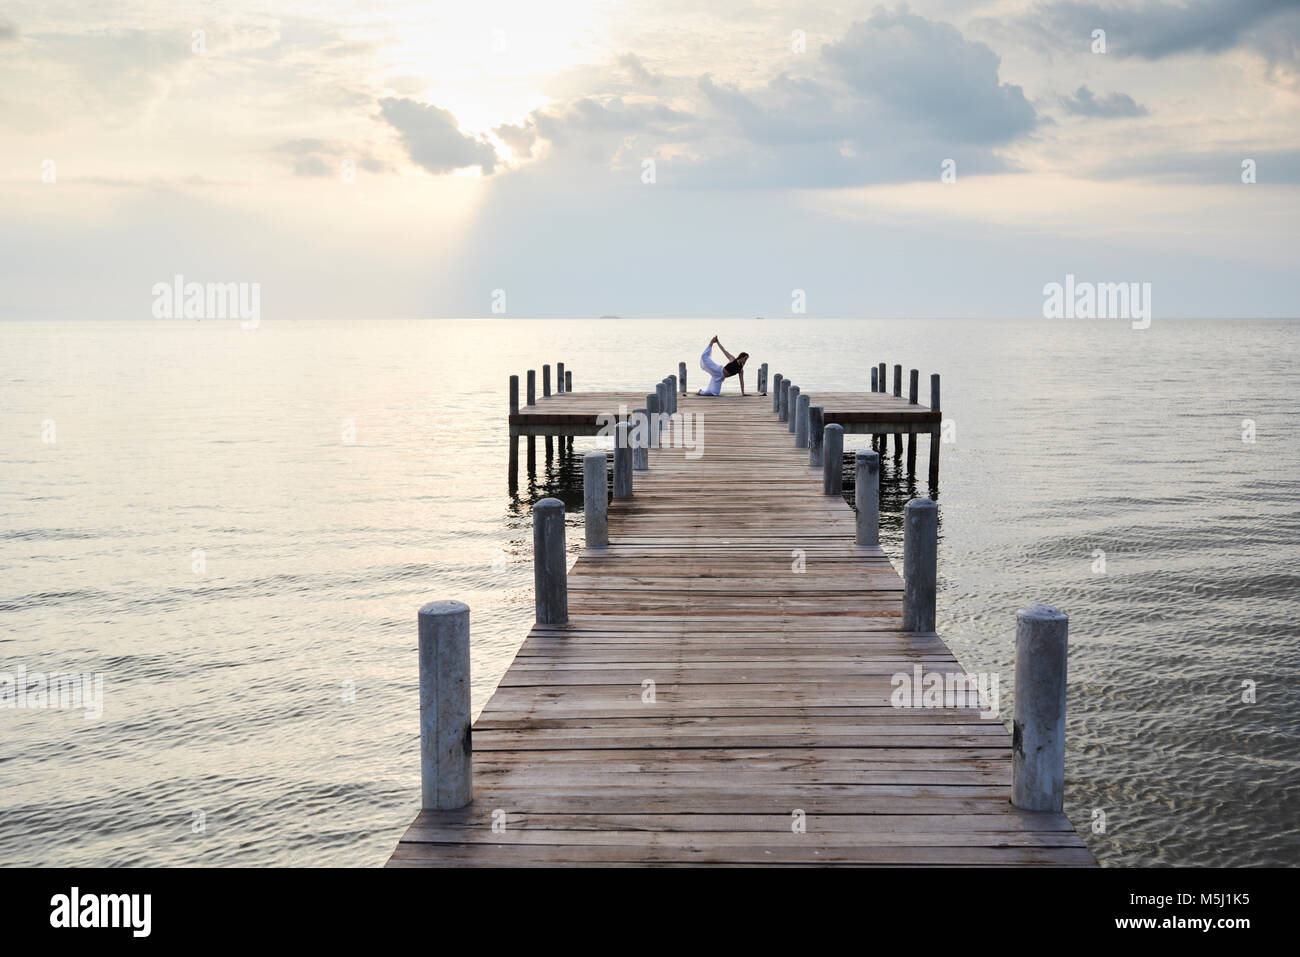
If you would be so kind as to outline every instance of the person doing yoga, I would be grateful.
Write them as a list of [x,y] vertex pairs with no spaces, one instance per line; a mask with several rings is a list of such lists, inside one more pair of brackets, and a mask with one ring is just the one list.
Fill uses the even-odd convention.
[[[701,356],[700,364],[702,369],[711,376],[707,387],[697,393],[702,396],[715,396],[720,395],[722,385],[725,378],[733,376],[739,376],[740,391],[742,396],[746,395],[744,384],[743,370],[749,354],[744,351],[733,357],[721,344],[716,335],[711,339]],[[712,348],[715,343],[730,361],[724,366],[717,364],[712,357]]]

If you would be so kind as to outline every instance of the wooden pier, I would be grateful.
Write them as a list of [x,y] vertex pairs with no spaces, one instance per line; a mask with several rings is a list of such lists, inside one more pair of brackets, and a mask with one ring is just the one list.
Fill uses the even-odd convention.
[[[1061,809],[1027,811],[1012,805],[1013,738],[982,701],[965,707],[896,706],[897,675],[966,673],[934,631],[902,630],[904,582],[879,546],[856,544],[855,514],[841,496],[824,492],[822,467],[814,468],[767,396],[676,394],[676,428],[648,451],[648,470],[634,472],[633,493],[608,505],[608,545],[588,546],[567,575],[567,623],[535,624],[479,718],[462,742],[454,725],[426,718],[426,760],[443,734],[438,769],[426,767],[424,807],[393,853],[388,866],[723,865],[1096,865]],[[882,393],[813,395],[826,420],[849,431],[938,435],[940,412]],[[511,434],[593,434],[599,414],[646,407],[645,394],[562,393],[511,411]],[[472,766],[472,803],[431,796],[430,775],[463,784]]]

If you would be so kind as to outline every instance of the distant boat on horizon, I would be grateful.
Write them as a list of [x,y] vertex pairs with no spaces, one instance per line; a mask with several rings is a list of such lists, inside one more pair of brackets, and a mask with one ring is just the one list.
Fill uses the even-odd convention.
[[621,316],[613,315],[603,315],[598,318],[603,319],[621,319]]

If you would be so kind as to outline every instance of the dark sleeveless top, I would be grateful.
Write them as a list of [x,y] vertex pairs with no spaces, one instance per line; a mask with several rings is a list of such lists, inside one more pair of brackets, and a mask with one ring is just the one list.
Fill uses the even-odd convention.
[[724,377],[729,377],[738,374],[741,369],[741,364],[737,361],[733,360],[724,367]]

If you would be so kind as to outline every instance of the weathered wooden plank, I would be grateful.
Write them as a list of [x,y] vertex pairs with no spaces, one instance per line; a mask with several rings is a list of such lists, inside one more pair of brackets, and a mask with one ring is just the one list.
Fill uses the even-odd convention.
[[[1065,815],[1021,812],[1009,803],[1012,738],[977,696],[957,702],[965,707],[899,708],[892,701],[898,674],[965,675],[965,670],[938,636],[900,631],[902,583],[893,560],[878,545],[858,546],[854,514],[841,497],[822,495],[821,468],[813,469],[765,400],[677,396],[680,412],[697,417],[696,449],[674,447],[672,427],[635,477],[634,495],[608,506],[609,545],[583,551],[568,575],[569,622],[534,626],[473,728],[475,801],[461,810],[421,813],[402,838],[389,866],[732,865],[1090,866],[1096,862]],[[512,432],[592,433],[601,415],[617,421],[646,402],[644,393],[566,392],[543,397],[510,417]],[[936,429],[940,414],[888,393],[823,393],[810,389],[828,422],[852,431],[908,433]],[[803,831],[791,827],[796,810],[803,815]]]

